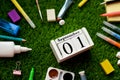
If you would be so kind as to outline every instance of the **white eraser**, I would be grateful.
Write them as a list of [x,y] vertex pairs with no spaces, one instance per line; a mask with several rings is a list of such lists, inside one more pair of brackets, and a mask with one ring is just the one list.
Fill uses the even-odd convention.
[[119,58],[120,58],[120,52],[117,52],[116,57]]
[[48,22],[52,22],[56,21],[56,18],[55,9],[47,9],[47,20]]

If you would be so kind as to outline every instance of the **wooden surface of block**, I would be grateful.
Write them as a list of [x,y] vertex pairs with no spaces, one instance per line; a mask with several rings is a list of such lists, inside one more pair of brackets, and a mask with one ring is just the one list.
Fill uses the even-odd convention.
[[[120,11],[120,1],[115,1],[117,2],[113,2],[105,4],[106,12],[107,13],[111,12]],[[120,16],[116,16],[112,17],[107,17],[107,21],[112,22],[120,22]],[[105,1],[106,1],[107,0],[105,0]]]
[[56,18],[55,9],[47,9],[47,18],[48,22],[52,22],[56,21]]
[[94,44],[87,31],[86,28],[82,28],[82,29],[77,30],[68,34],[58,38],[54,40],[51,40],[50,44],[50,48],[51,47],[54,54],[58,62],[59,63],[64,61],[77,55],[91,48]]
[[104,60],[104,61],[100,63],[101,67],[102,67],[106,74],[109,74],[114,71],[114,69],[108,59]]

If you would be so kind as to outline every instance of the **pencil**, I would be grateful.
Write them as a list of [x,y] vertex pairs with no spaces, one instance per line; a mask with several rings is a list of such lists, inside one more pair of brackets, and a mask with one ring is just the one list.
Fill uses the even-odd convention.
[[11,36],[0,35],[0,38],[10,40],[16,41],[20,41],[25,42],[26,40],[22,38],[11,37]]
[[114,37],[118,39],[119,41],[120,39],[120,35],[107,28],[106,27],[102,27],[102,30]]
[[16,0],[11,0],[14,5],[15,5],[18,10],[23,16],[30,25],[33,29],[34,28],[37,27],[35,25],[29,17],[22,8]]
[[29,80],[33,80],[34,74],[34,68],[32,68],[30,73]]
[[106,16],[111,17],[116,16],[120,16],[120,11],[116,11],[114,12],[106,13],[99,15],[102,16]]
[[82,0],[78,5],[78,7],[82,7],[88,0]]
[[115,41],[112,39],[100,33],[97,33],[96,35],[107,42],[119,48],[120,48],[120,43]]

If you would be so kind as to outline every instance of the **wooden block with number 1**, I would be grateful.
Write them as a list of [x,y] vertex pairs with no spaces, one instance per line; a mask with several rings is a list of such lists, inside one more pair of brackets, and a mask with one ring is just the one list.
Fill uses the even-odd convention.
[[84,28],[75,31],[63,36],[56,39],[55,40],[51,40],[50,45],[55,56],[58,62],[59,63],[64,61],[77,55],[91,48],[94,44],[86,29],[87,28],[82,27]]

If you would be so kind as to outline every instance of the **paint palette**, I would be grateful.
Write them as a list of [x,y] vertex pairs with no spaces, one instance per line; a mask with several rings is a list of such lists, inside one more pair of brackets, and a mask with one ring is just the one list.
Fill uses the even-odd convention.
[[57,68],[49,67],[47,71],[46,77],[45,80],[74,80],[74,76],[75,76],[73,72],[62,70]]

